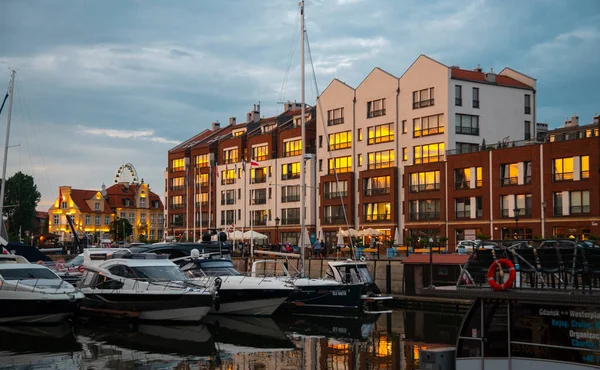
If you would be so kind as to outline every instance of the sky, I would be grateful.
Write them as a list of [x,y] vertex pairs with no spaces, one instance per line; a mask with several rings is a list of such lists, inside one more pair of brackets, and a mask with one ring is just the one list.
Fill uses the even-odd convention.
[[[45,212],[58,195],[58,186],[67,185],[81,189],[99,189],[104,182],[109,187],[119,166],[130,162],[152,190],[162,197],[168,149],[217,122],[226,123],[231,115],[242,121],[255,103],[261,103],[261,115],[268,117],[282,112],[282,100],[300,100],[298,2],[294,0],[101,0],[0,0],[0,92],[8,86],[10,68],[18,69],[10,138],[7,177],[19,171],[32,175],[43,197],[37,209]],[[335,77],[355,87],[377,66],[399,77],[421,53],[446,64],[471,69],[479,65],[486,71],[500,71],[505,65],[538,79],[538,120],[556,128],[574,113],[586,124],[600,111],[600,0],[306,0],[306,26],[317,83],[315,88],[310,64],[307,68],[307,103],[314,104],[316,97]],[[0,117],[2,134],[6,124],[6,108]]]

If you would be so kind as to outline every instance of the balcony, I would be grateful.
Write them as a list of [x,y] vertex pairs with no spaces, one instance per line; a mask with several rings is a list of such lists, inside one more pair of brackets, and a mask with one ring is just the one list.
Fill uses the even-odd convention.
[[171,186],[170,189],[172,191],[178,191],[186,189],[184,185],[174,185],[176,186]]
[[436,191],[440,189],[440,183],[432,183],[430,184],[426,184],[410,185],[410,192],[419,192],[432,191]]
[[426,107],[433,106],[434,104],[434,99],[429,99],[425,100],[417,101],[413,102],[413,109],[423,108]]
[[267,198],[265,197],[255,197],[253,200],[252,204],[257,205],[266,204],[267,200]]
[[455,211],[455,218],[458,219],[464,219],[471,218],[471,211],[469,210],[465,210],[461,211]]
[[328,174],[331,175],[335,173],[337,172],[337,174],[346,173],[347,173],[351,172],[352,168],[353,167],[347,166],[349,167],[339,167],[335,169],[335,172],[333,168],[329,168],[328,170]]
[[412,221],[420,221],[435,220],[439,220],[440,218],[440,212],[438,211],[433,211],[431,212],[413,212],[409,213],[409,220]]
[[372,118],[382,116],[386,114],[386,109],[381,109],[377,110],[369,111],[367,115],[367,118]]
[[456,126],[456,134],[472,135],[477,136],[479,135],[479,127],[470,127]]
[[518,177],[504,177],[500,179],[500,185],[503,186],[518,185]]
[[298,179],[300,178],[300,174],[299,172],[297,173],[292,173],[282,174],[281,179],[283,180]]
[[183,167],[175,167],[171,168],[171,172],[177,172],[184,171],[185,169],[185,167],[181,166]]
[[209,223],[209,221],[203,219],[202,222],[198,221],[195,222],[196,227],[208,227]]
[[373,196],[386,195],[391,193],[391,189],[390,187],[387,187],[383,188],[379,188],[365,189],[363,193],[364,196]]
[[222,178],[221,183],[221,185],[228,185],[235,184],[235,178]]
[[298,217],[290,217],[286,218],[283,218],[281,221],[281,225],[293,225],[300,224],[300,218]]
[[266,224],[266,219],[260,219],[256,218],[252,220],[251,220],[253,225],[256,226],[265,226]]
[[572,181],[573,179],[573,172],[564,172],[560,173],[554,173],[553,176],[554,182],[567,181]]
[[344,216],[324,216],[324,223],[327,224],[345,224],[346,222]]
[[208,181],[204,182],[196,183],[196,188],[198,189],[202,187],[207,187],[209,186],[209,182]]
[[444,156],[443,154],[438,154],[440,155],[433,155],[425,157],[417,157],[414,159],[414,163],[417,164],[422,164],[439,162],[439,161],[443,160]]
[[231,205],[235,204],[235,197],[231,197],[233,198],[227,198],[221,199],[221,205]]
[[374,170],[379,169],[390,168],[394,166],[395,162],[393,161],[390,161],[386,162],[368,163],[368,170]]
[[338,125],[339,124],[343,124],[344,122],[344,117],[340,117],[340,118],[329,119],[327,123],[328,126]]
[[377,214],[371,215],[365,214],[363,217],[363,221],[365,222],[369,222],[384,221],[391,220],[391,215],[389,214]]
[[[225,219],[221,218],[220,222],[223,227],[234,224],[235,222],[234,218],[229,218]],[[209,226],[207,221],[205,225],[204,224],[204,220],[203,222],[203,226]],[[199,226],[198,224],[197,226]]]
[[298,194],[296,195],[282,195],[281,200],[281,202],[285,203],[288,202],[293,202],[300,201],[300,195]]
[[183,227],[184,225],[183,221],[174,221],[169,223],[169,227]]
[[326,200],[337,199],[341,197],[345,197],[348,195],[347,191],[341,191],[337,192],[325,192],[324,195],[324,199]]
[[470,189],[470,181],[455,181],[454,188],[456,190],[466,189]]
[[208,201],[203,201],[201,202],[196,202],[196,206],[197,208],[201,208],[208,207]]
[[172,209],[181,209],[185,208],[185,203],[179,203],[177,204],[170,204],[169,208]]
[[267,176],[263,174],[262,175],[256,176],[253,179],[253,183],[256,184],[261,183],[265,183],[267,180]]
[[[532,209],[530,208],[519,208],[519,217],[524,217],[528,218],[532,217]],[[509,214],[509,210],[507,209],[502,209],[501,207],[500,212],[500,217],[503,218],[514,218],[514,216],[511,217]],[[561,212],[562,214],[562,210],[561,208]]]

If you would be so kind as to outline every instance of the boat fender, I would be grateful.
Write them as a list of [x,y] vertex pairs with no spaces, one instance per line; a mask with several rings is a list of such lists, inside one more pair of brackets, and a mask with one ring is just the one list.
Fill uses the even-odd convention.
[[61,260],[56,263],[56,269],[59,271],[64,271],[66,269],[65,266],[64,262],[65,261]]
[[220,308],[220,298],[217,294],[217,296],[215,296],[214,303],[214,308],[216,312],[218,312]]
[[[515,268],[513,264],[510,260],[506,259],[499,259],[492,263],[488,270],[487,277],[488,283],[494,291],[502,291],[507,289],[511,287],[516,277],[516,272]],[[494,278],[497,267],[502,268],[509,268],[509,276],[507,280],[501,284],[495,281],[495,278]]]
[[36,262],[38,263],[36,264],[40,265],[44,265],[44,262],[41,260],[40,260]]
[[215,289],[218,291],[221,288],[222,280],[220,277],[217,277],[214,282]]
[[366,260],[365,256],[361,256],[360,259],[360,261],[364,262]]
[[83,265],[81,265],[78,267],[78,271],[81,273],[83,273],[85,270]]

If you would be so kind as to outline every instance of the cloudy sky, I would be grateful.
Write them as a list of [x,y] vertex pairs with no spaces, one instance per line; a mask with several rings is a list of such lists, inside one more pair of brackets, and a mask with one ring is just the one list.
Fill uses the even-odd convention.
[[[18,69],[11,135],[8,176],[19,170],[33,175],[43,196],[39,209],[45,211],[56,197],[60,184],[97,190],[103,182],[110,185],[119,166],[130,161],[153,190],[163,196],[163,172],[167,162],[167,151],[179,142],[210,126],[213,121],[227,122],[229,115],[242,120],[254,103],[260,102],[263,116],[279,113],[278,100],[299,100],[299,58],[297,0],[174,0],[170,1],[110,0],[0,0],[0,92],[8,85],[9,67]],[[334,76],[355,87],[376,65],[399,77],[422,52],[446,64],[472,69],[479,64],[486,70],[509,66],[538,79],[538,120],[556,127],[576,111],[583,122],[590,122],[594,112],[600,112],[600,0],[306,0],[307,27],[319,88],[324,89]],[[313,103],[316,95],[314,84],[308,84],[307,103]],[[6,111],[0,117],[4,131]]]

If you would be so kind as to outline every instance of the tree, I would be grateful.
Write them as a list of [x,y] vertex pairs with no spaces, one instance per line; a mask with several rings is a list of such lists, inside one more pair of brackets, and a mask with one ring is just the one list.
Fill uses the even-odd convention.
[[23,232],[27,230],[33,232],[33,226],[36,215],[36,208],[41,198],[41,195],[36,186],[33,177],[25,174],[19,171],[7,180],[6,183],[3,214],[7,217],[7,231],[12,237],[18,239],[20,230]]
[[129,221],[125,218],[115,218],[110,224],[110,233],[113,237],[113,240],[117,241],[121,240],[125,241],[125,236],[131,236],[133,233],[133,228]]

